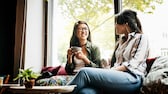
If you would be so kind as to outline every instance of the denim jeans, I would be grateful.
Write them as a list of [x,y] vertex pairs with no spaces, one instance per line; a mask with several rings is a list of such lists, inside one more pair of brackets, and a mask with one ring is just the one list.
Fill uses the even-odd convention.
[[141,78],[142,77],[135,74],[129,72],[115,71],[117,70],[107,69],[96,68],[84,67],[86,68],[82,68],[68,84],[71,85],[77,85],[77,86],[71,94],[100,94],[100,92],[103,92],[105,94],[136,94],[135,92],[139,90],[140,87],[142,82]]

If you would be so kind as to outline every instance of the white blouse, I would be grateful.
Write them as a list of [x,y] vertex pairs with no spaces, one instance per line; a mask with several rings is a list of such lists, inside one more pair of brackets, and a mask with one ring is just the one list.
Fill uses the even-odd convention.
[[121,38],[119,42],[118,43],[118,48],[117,48],[115,53],[116,61],[114,65],[114,67],[120,66],[122,65],[126,66],[128,70],[139,75],[145,76],[144,75],[146,71],[146,60],[149,54],[149,46],[147,37],[143,34],[141,34],[133,32],[134,33],[130,33],[127,40],[123,43],[122,44],[122,40]]
[[85,62],[83,60],[79,59],[75,56],[74,55],[74,60],[75,66],[74,73],[78,72],[82,67],[85,67]]

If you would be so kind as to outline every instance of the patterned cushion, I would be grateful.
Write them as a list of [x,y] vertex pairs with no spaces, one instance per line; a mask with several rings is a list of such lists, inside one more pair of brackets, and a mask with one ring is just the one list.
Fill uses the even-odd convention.
[[73,79],[74,76],[70,75],[60,75],[62,76],[58,75],[60,76],[53,76],[49,78],[40,79],[36,81],[36,85],[43,86],[60,86],[65,85],[72,79]]

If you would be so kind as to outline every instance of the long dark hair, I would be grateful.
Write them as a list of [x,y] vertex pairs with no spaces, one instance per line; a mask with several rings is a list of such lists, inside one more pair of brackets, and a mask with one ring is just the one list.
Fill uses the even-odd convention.
[[[115,23],[118,24],[128,24],[129,28],[130,26],[131,32],[139,33],[143,33],[142,30],[141,22],[140,21],[138,17],[137,18],[137,13],[135,11],[131,10],[126,10],[120,13],[115,16]],[[116,46],[112,56],[111,63],[111,67],[115,65],[114,64],[116,61],[115,53],[116,49],[118,46],[118,44],[116,44]],[[125,37],[122,37],[123,40],[125,40]]]
[[77,31],[79,24],[86,24],[87,25],[89,34],[87,40],[91,42],[91,36],[90,29],[88,25],[85,21],[79,21],[74,24],[73,32],[70,42],[70,47],[73,46],[80,46],[79,40],[77,36]]
[[118,24],[129,24],[127,25],[131,28],[131,32],[142,33],[142,30],[141,23],[138,17],[137,18],[137,13],[135,11],[131,10],[126,10],[120,13],[115,16],[115,23]]

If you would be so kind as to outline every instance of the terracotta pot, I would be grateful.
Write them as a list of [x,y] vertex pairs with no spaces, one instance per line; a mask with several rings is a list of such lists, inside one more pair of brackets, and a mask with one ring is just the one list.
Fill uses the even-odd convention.
[[25,88],[32,88],[35,84],[35,79],[32,79],[28,81],[25,81],[24,86],[25,84]]

